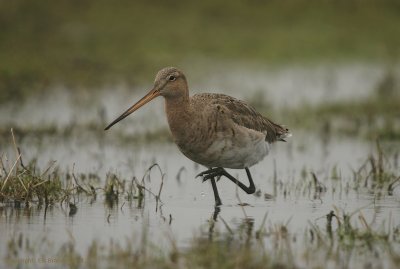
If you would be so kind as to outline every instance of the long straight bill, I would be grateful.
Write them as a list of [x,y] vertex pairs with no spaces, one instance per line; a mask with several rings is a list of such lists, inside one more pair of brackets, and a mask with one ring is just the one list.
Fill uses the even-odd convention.
[[144,105],[160,95],[160,91],[154,88],[147,94],[136,103],[128,109],[121,115],[107,126],[105,129],[106,130],[110,129],[112,126],[128,116],[129,115]]

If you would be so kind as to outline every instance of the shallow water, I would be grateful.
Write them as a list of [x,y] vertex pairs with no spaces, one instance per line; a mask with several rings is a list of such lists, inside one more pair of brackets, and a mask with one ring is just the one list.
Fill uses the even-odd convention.
[[[161,210],[156,211],[157,206],[154,197],[147,194],[143,208],[138,208],[136,202],[130,203],[122,198],[114,208],[108,208],[100,194],[94,202],[87,198],[77,201],[78,210],[75,215],[69,216],[68,209],[56,205],[44,215],[44,210],[38,210],[34,207],[20,210],[7,207],[0,208],[0,242],[7,242],[9,238],[21,232],[30,237],[46,236],[60,245],[72,236],[79,251],[85,251],[94,239],[104,242],[111,240],[120,241],[133,234],[139,237],[143,230],[143,224],[147,224],[150,238],[169,246],[168,234],[177,241],[178,246],[186,246],[194,234],[206,226],[214,213],[214,199],[210,184],[194,177],[202,168],[185,158],[173,144],[122,145],[111,138],[101,142],[96,139],[87,140],[58,138],[53,137],[50,143],[37,148],[31,143],[22,142],[19,146],[23,149],[24,158],[29,159],[38,156],[38,167],[46,167],[49,160],[56,160],[62,171],[71,170],[74,165],[75,173],[96,173],[103,181],[109,171],[114,172],[123,179],[131,180],[134,176],[141,180],[148,167],[157,162],[165,175],[161,198],[162,203]],[[218,186],[223,204],[219,215],[232,226],[246,218],[253,218],[255,227],[260,225],[265,214],[268,213],[267,223],[285,223],[290,221],[288,226],[292,231],[302,233],[310,221],[325,226],[325,216],[335,206],[350,213],[360,208],[368,221],[374,219],[377,224],[391,216],[395,224],[399,225],[398,196],[388,196],[377,198],[365,191],[346,190],[345,185],[352,182],[352,170],[361,166],[363,162],[373,149],[370,144],[351,139],[331,139],[327,142],[323,142],[317,138],[299,132],[287,143],[275,144],[271,153],[262,162],[251,168],[257,189],[261,190],[261,196],[248,195],[238,190],[239,202],[234,184],[225,179],[219,181]],[[320,197],[315,197],[310,174],[303,180],[301,174],[304,169],[315,172],[321,182],[327,186],[328,192],[322,193]],[[145,181],[147,187],[157,194],[161,181],[160,172],[156,168],[151,171],[150,180]],[[328,178],[335,166],[342,178],[341,183]],[[230,171],[245,181],[245,172],[237,170]],[[274,194],[274,162],[276,163],[277,185]],[[0,244],[0,253],[6,253],[7,244]],[[265,200],[264,193],[274,195],[274,198]],[[224,230],[224,225],[217,221],[217,227]],[[249,204],[242,208],[238,202]],[[8,152],[12,155],[12,147]]]
[[[32,240],[46,238],[54,243],[53,249],[57,249],[69,240],[73,240],[79,252],[85,253],[94,239],[105,244],[111,241],[122,242],[132,235],[139,241],[144,234],[160,246],[171,247],[171,237],[179,247],[187,247],[194,234],[200,233],[211,237],[210,231],[226,231],[222,219],[233,228],[250,219],[258,229],[267,213],[266,226],[288,223],[288,229],[295,235],[303,234],[310,222],[322,227],[326,225],[325,215],[336,207],[348,213],[360,210],[368,222],[378,227],[382,224],[396,226],[400,225],[399,190],[392,196],[385,195],[377,196],[365,189],[353,190],[353,170],[357,170],[375,149],[375,145],[363,140],[352,138],[320,137],[310,132],[291,130],[294,136],[286,143],[275,143],[271,152],[263,161],[250,169],[260,195],[247,195],[239,190],[228,180],[222,178],[217,184],[223,204],[218,212],[214,212],[214,198],[210,184],[194,177],[204,169],[184,157],[172,143],[154,143],[144,144],[119,140],[121,133],[132,136],[145,130],[152,130],[166,127],[161,99],[105,133],[99,128],[93,128],[86,124],[105,125],[110,118],[126,109],[128,92],[122,88],[117,88],[112,94],[103,91],[90,102],[91,97],[77,98],[60,89],[46,98],[38,97],[18,108],[12,103],[0,108],[0,124],[12,127],[23,127],[26,133],[16,139],[25,160],[37,159],[37,165],[44,170],[53,159],[62,172],[73,171],[77,174],[96,173],[103,182],[110,171],[128,182],[134,177],[141,179],[152,164],[157,163],[165,175],[160,208],[152,196],[147,193],[143,205],[139,206],[136,201],[130,202],[121,197],[119,203],[111,208],[105,202],[100,193],[95,202],[88,198],[76,197],[77,213],[70,216],[67,209],[58,204],[46,211],[35,207],[18,209],[0,204],[0,252],[3,257],[7,251],[7,241],[21,233]],[[313,88],[309,93],[314,99],[310,102],[321,102],[328,96],[334,99],[361,98],[372,92],[374,83],[380,79],[381,68],[335,70],[332,88],[324,86],[324,78],[317,81],[308,79],[320,69],[304,71],[285,70],[280,73],[255,73],[253,78],[243,82],[244,73],[238,71],[222,77],[224,81],[209,80],[222,88],[231,86],[231,94],[251,96],[257,92],[266,81],[272,81],[267,89],[276,87],[277,91],[267,91],[265,96],[274,100],[278,106],[301,104],[306,92],[296,93],[298,85]],[[161,180],[160,172],[154,167],[145,183],[147,188],[158,194]],[[53,134],[38,135],[28,130],[40,128],[41,124],[45,126],[56,126],[59,131],[65,128],[76,128],[67,134],[57,131]],[[0,141],[1,153],[12,161],[15,157],[11,135],[9,140]],[[314,172],[318,178],[327,188],[327,192],[315,194],[310,172]],[[246,182],[245,171],[231,170],[232,174]],[[400,148],[398,143],[385,146],[385,150]],[[339,180],[331,179],[334,168],[340,176]],[[241,86],[250,89],[246,94],[240,92]],[[217,220],[213,230],[210,226],[213,217]],[[133,102],[142,94],[133,95]],[[349,91],[355,85],[360,88]],[[284,95],[293,97],[288,100]],[[301,240],[297,243],[301,249]]]
[[[387,74],[388,70],[400,73],[400,65],[389,68],[384,65],[355,63],[353,64],[323,64],[311,66],[295,66],[276,68],[265,66],[253,66],[232,64],[228,67],[224,65],[186,71],[191,93],[212,92],[229,94],[240,99],[255,101],[269,107],[280,109],[308,104],[316,104],[325,102],[356,101],[371,95]],[[24,104],[9,103],[0,105],[0,126],[20,126],[25,128],[40,128],[50,126],[61,128],[92,123],[105,125],[145,94],[152,87],[152,80],[147,84],[130,88],[123,84],[105,87],[94,91],[75,91],[71,92],[69,88],[59,86],[42,95],[30,97]],[[136,116],[125,119],[125,127],[132,132],[139,130],[167,126],[164,114],[162,100],[160,97],[138,111]],[[150,112],[153,116],[150,121],[144,116]],[[284,118],[277,121],[284,122]]]

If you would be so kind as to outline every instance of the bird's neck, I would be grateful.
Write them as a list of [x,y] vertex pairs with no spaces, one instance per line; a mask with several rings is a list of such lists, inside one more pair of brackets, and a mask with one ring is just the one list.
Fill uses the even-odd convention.
[[190,124],[191,112],[190,108],[189,95],[182,95],[184,96],[165,98],[165,109],[170,129],[174,138],[178,137],[184,134],[186,127]]

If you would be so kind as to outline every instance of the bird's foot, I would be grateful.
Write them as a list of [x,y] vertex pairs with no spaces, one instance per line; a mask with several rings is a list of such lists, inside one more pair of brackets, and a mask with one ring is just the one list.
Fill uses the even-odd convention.
[[223,168],[219,167],[220,168],[213,168],[202,172],[197,175],[196,178],[198,177],[202,177],[202,181],[204,182],[210,179],[217,177],[217,181],[219,181],[222,176],[224,175],[225,171]]

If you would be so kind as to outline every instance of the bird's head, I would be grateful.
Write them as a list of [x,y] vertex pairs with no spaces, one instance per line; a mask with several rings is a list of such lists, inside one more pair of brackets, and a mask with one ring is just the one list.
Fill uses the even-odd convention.
[[188,96],[188,87],[185,75],[178,69],[174,67],[167,67],[160,70],[157,74],[155,79],[153,88],[142,98],[111,123],[104,129],[107,130],[115,124],[123,119],[158,96],[162,96],[168,99],[180,98]]
[[154,85],[153,89],[157,89],[159,91],[159,95],[164,96],[162,97],[169,98],[180,97],[186,94],[188,89],[186,78],[182,71],[174,67],[166,67],[158,72],[155,78]]

